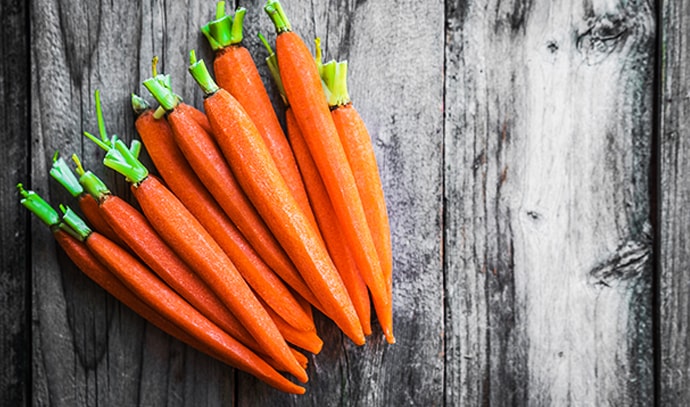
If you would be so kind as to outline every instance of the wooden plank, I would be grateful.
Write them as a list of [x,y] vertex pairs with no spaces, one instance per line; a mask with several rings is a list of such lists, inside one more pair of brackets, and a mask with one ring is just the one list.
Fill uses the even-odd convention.
[[651,279],[648,182],[650,151],[654,23],[652,10],[647,2],[586,1],[562,3],[519,1],[447,1],[446,59],[445,188],[447,233],[445,242],[446,296],[446,405],[539,405],[650,405],[653,399],[651,307]]
[[690,332],[688,328],[690,293],[687,282],[690,277],[690,260],[687,255],[690,250],[690,232],[687,209],[690,202],[690,187],[685,177],[690,167],[690,142],[687,136],[690,125],[690,103],[687,96],[690,91],[690,77],[687,66],[690,55],[690,44],[687,39],[687,26],[690,15],[690,3],[666,1],[662,3],[660,33],[661,37],[660,108],[661,115],[659,137],[659,171],[660,183],[657,190],[660,197],[659,222],[659,301],[659,399],[662,406],[687,405],[690,401]]
[[[82,131],[97,131],[92,94],[96,88],[101,88],[107,128],[127,141],[134,136],[133,116],[129,102],[130,91],[142,92],[139,82],[150,73],[150,59],[157,54],[163,59],[160,68],[174,75],[176,89],[192,103],[199,101],[201,96],[186,73],[187,50],[203,45],[197,31],[206,14],[197,13],[203,6],[168,2],[52,2],[37,0],[32,3],[32,48],[34,52],[34,79],[32,113],[32,187],[46,196],[52,203],[69,202],[69,198],[47,175],[51,157],[56,148],[65,154],[78,153],[87,167],[102,175],[113,191],[128,198],[127,188],[122,178],[104,170],[100,164],[103,153],[81,136]],[[49,232],[34,221],[32,246],[33,256],[35,322],[33,345],[34,381],[34,401],[40,405],[167,405],[174,406],[221,405],[234,397],[234,370],[170,339],[112,299],[77,271],[56,249]]]
[[30,134],[28,126],[29,114],[28,100],[30,83],[27,73],[29,66],[29,49],[26,19],[28,11],[26,3],[22,1],[5,1],[0,6],[0,24],[3,40],[0,46],[4,61],[0,84],[0,97],[3,121],[3,147],[0,152],[0,160],[3,164],[0,180],[4,192],[0,196],[0,292],[0,358],[3,362],[3,368],[0,374],[0,405],[25,405],[29,403],[30,370],[29,355],[30,305],[27,300],[31,288],[29,284],[27,238],[28,218],[12,188],[19,182],[27,182],[27,162]]
[[[308,390],[306,396],[292,397],[272,392],[260,392],[240,375],[238,401],[239,405],[350,405],[373,406],[409,405],[443,405],[443,310],[441,261],[442,215],[442,86],[443,50],[442,46],[443,6],[441,2],[386,1],[354,2],[282,2],[293,27],[313,51],[313,38],[320,36],[326,59],[349,60],[349,94],[369,127],[381,173],[391,221],[394,257],[394,320],[397,344],[386,345],[377,322],[374,333],[365,346],[358,348],[336,331],[331,323],[321,320],[320,331],[326,344],[323,351],[310,361]],[[265,55],[256,39],[258,29],[273,42],[275,29],[258,6],[264,3],[253,1],[240,4],[248,8],[245,41],[259,64]],[[269,89],[273,90],[267,70],[260,64]]]

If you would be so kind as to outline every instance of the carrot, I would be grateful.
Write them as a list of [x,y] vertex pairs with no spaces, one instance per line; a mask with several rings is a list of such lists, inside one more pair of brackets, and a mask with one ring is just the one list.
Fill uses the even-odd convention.
[[243,188],[273,233],[286,251],[321,304],[341,330],[357,344],[363,344],[365,340],[357,314],[319,234],[314,225],[301,210],[277,168],[271,155],[252,121],[237,100],[225,90],[217,87],[202,61],[197,61],[192,51],[190,71],[206,94],[204,107],[219,144]]
[[[137,129],[158,172],[171,190],[208,231],[233,262],[245,279],[255,291],[267,286],[272,288],[258,293],[267,300],[269,305],[286,315],[286,321],[299,329],[306,330],[315,329],[313,318],[300,307],[296,309],[299,304],[283,283],[256,253],[215,201],[196,175],[175,143],[172,129],[165,119],[155,119],[151,110],[147,109],[139,115],[135,123]],[[132,97],[135,108],[141,110],[143,100]]]
[[[21,203],[40,218],[50,229],[58,243],[79,269],[105,290],[145,319],[165,332],[200,351],[220,360],[228,359],[216,349],[210,348],[202,342],[165,318],[144,302],[133,292],[114,274],[100,262],[82,241],[80,236],[71,228],[60,220],[59,216],[53,208],[33,191],[26,191],[21,184],[17,184],[18,188],[22,197]],[[301,353],[295,352],[301,356],[301,360],[307,359]]]
[[358,269],[348,245],[342,243],[341,230],[328,194],[297,124],[292,109],[287,109],[286,114],[286,123],[291,144],[297,158],[314,210],[318,222],[329,252],[341,276],[359,317],[365,335],[371,335],[370,310],[370,300],[367,287]]
[[[331,61],[325,65],[320,74],[330,92],[328,100],[333,120],[355,178],[358,191],[363,201],[368,203],[364,208],[366,217],[386,281],[386,285],[390,296],[392,288],[392,253],[390,228],[383,189],[370,136],[366,126],[359,113],[350,100],[347,88],[347,61],[339,62]],[[321,55],[319,42],[317,39],[317,64],[321,63]]]
[[307,194],[293,154],[251,54],[242,44],[243,34],[243,23],[246,9],[241,7],[236,10],[234,17],[225,13],[225,1],[218,1],[216,12],[216,19],[205,25],[201,29],[215,53],[213,66],[217,84],[237,99],[254,123],[270,152],[280,173],[284,177],[291,192],[307,217],[316,225]]
[[[277,29],[276,48],[279,68],[286,95],[330,197],[345,238],[354,255],[358,267],[370,291],[378,319],[388,342],[394,343],[392,312],[392,307],[378,255],[367,222],[363,203],[358,191],[354,177],[328,107],[316,64],[302,39],[293,32],[279,2],[271,0],[264,7]],[[211,113],[206,109],[209,119]]]
[[92,232],[70,208],[64,208],[63,222],[70,226],[74,232],[78,234],[92,253],[143,301],[159,313],[215,352],[223,362],[252,374],[280,390],[303,395],[305,389],[287,380],[257,355],[215,325],[161,281],[145,266],[125,250],[97,232]]
[[150,176],[145,166],[133,156],[121,140],[114,140],[113,147],[109,149],[104,159],[104,164],[125,176],[132,185],[132,191],[146,217],[159,234],[182,259],[186,261],[217,294],[225,304],[243,324],[261,346],[263,351],[273,358],[281,367],[304,383],[308,378],[305,371],[299,364],[272,320],[228,257],[198,221],[186,208],[173,193],[154,177]]
[[211,135],[200,128],[189,114],[190,106],[179,101],[165,83],[155,77],[143,81],[145,85],[168,113],[167,118],[173,132],[173,138],[198,177],[211,194],[265,263],[302,296],[315,306],[320,307],[319,302],[298,272],[290,259],[277,241],[245,194],[227,163],[220,149]]
[[342,237],[333,206],[304,139],[285,95],[277,64],[276,55],[264,37],[258,34],[270,54],[266,59],[270,71],[286,106],[286,125],[288,137],[299,166],[315,216],[330,255],[344,283],[359,317],[365,335],[371,335],[370,308],[370,300],[368,290],[365,283],[360,274],[350,250],[346,244],[342,244]]
[[86,193],[69,167],[63,158],[59,157],[59,153],[56,151],[53,157],[53,162],[49,174],[72,195],[76,199],[83,214],[91,226],[98,231],[122,246],[123,243],[100,213],[97,202],[90,194]]
[[84,187],[98,202],[98,211],[131,250],[166,283],[207,317],[232,336],[251,348],[260,350],[256,342],[252,337],[212,290],[206,284],[160,237],[143,215],[127,202],[112,194],[101,180],[89,171],[84,171],[78,159],[74,156],[80,180]]

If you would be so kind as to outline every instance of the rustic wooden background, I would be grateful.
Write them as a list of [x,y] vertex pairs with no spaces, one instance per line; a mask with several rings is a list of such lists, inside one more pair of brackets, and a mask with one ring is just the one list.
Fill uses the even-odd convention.
[[[690,165],[690,37],[690,1],[617,0],[539,1],[522,0],[374,1],[283,1],[294,28],[306,39],[322,37],[327,58],[349,59],[351,96],[371,130],[390,211],[394,249],[394,309],[397,344],[387,346],[378,333],[362,348],[355,347],[324,320],[318,320],[326,348],[310,362],[308,394],[298,397],[284,395],[167,337],[118,303],[79,273],[56,248],[49,233],[20,207],[13,186],[21,180],[56,203],[70,199],[47,175],[53,151],[78,152],[88,167],[97,168],[103,154],[81,137],[82,130],[96,131],[92,91],[101,88],[108,129],[128,140],[135,136],[129,93],[147,94],[139,82],[149,76],[150,60],[155,54],[185,100],[200,107],[202,95],[186,71],[188,50],[194,48],[209,61],[212,53],[197,29],[214,15],[214,1],[130,1],[6,0],[0,5],[3,66],[0,94],[3,114],[2,183],[0,297],[0,405],[75,406],[255,406],[655,405],[690,404],[690,225],[686,208],[690,205],[690,182],[684,178]],[[260,1],[236,1],[247,8],[246,41],[270,86],[256,32],[274,36]],[[99,170],[112,187],[129,198],[123,179]]]

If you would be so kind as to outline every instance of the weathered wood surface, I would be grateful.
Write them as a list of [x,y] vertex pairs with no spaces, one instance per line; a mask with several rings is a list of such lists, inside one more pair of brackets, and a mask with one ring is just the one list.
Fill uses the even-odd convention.
[[651,248],[647,178],[650,148],[654,26],[653,11],[648,3],[575,2],[567,5],[548,2],[457,2],[447,11],[445,163],[446,263],[446,405],[474,404],[478,399],[494,405],[649,405],[653,399],[651,303]]
[[27,180],[30,132],[28,123],[29,117],[29,78],[27,74],[30,65],[28,37],[21,34],[27,31],[26,23],[28,7],[25,1],[4,1],[0,6],[0,32],[3,38],[0,48],[4,61],[0,84],[0,99],[3,121],[2,131],[4,147],[0,149],[0,160],[3,169],[0,173],[0,185],[2,185],[0,219],[0,357],[2,369],[0,369],[0,405],[23,405],[28,403],[28,389],[30,378],[29,316],[31,308],[28,294],[31,290],[28,258],[30,248],[26,244],[29,217],[19,203],[13,190],[15,183]]
[[661,405],[668,406],[687,404],[690,399],[690,291],[689,287],[690,277],[690,223],[687,218],[690,205],[690,183],[686,180],[690,169],[690,101],[688,97],[690,90],[690,72],[688,65],[690,58],[690,43],[688,39],[688,24],[690,20],[690,4],[686,2],[676,2],[666,1],[663,6],[660,48],[660,118],[658,171],[660,176],[659,195],[659,226],[658,241],[659,263],[659,390]]
[[[310,360],[308,394],[300,397],[284,395],[167,337],[126,309],[81,275],[57,249],[45,227],[32,220],[28,247],[5,246],[22,238],[23,211],[11,212],[17,228],[7,233],[3,222],[3,261],[21,265],[23,253],[31,253],[33,318],[31,352],[33,405],[368,405],[651,405],[657,380],[661,379],[662,400],[673,406],[686,402],[688,362],[673,357],[686,354],[687,280],[680,263],[663,263],[664,256],[681,263],[685,231],[676,219],[684,204],[683,163],[684,31],[678,28],[688,6],[665,6],[668,39],[664,89],[675,96],[664,103],[664,116],[672,119],[662,133],[662,175],[671,188],[662,201],[661,231],[651,229],[650,179],[653,148],[652,125],[656,13],[651,2],[578,1],[561,3],[514,0],[397,2],[387,1],[284,2],[294,28],[306,39],[322,36],[326,57],[350,60],[350,94],[370,127],[391,214],[395,263],[394,302],[397,345],[385,345],[379,332],[362,348],[355,347],[324,320],[318,320],[326,346],[321,354]],[[53,151],[76,152],[120,194],[129,197],[124,180],[99,168],[102,152],[83,140],[80,132],[96,130],[92,92],[101,88],[108,129],[127,140],[135,137],[129,93],[147,93],[138,83],[149,75],[151,56],[161,56],[160,70],[172,75],[176,90],[191,104],[201,106],[201,94],[186,71],[187,51],[194,48],[208,60],[212,54],[197,29],[213,15],[214,2],[82,2],[34,0],[31,5],[32,98],[30,146],[17,141],[19,159],[13,154],[3,161],[26,169],[30,186],[56,202],[70,200],[46,175]],[[652,288],[652,238],[662,236],[661,318],[662,330],[660,375],[654,375]],[[265,55],[255,36],[258,29],[273,39],[271,24],[260,9],[263,2],[238,2],[249,9],[245,42],[259,63]],[[3,382],[3,390],[19,401],[22,393]],[[26,332],[25,328],[12,328],[3,316],[5,332]],[[9,207],[18,208],[11,193],[2,197]],[[6,380],[22,383],[21,371]],[[11,276],[22,292],[20,273]]]

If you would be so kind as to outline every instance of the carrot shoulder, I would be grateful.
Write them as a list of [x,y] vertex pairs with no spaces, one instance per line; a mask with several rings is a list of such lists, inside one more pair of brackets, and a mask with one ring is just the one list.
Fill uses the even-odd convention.
[[294,156],[254,61],[247,48],[242,45],[244,16],[247,9],[241,7],[236,10],[234,16],[225,14],[224,2],[217,2],[216,18],[201,28],[215,53],[213,66],[216,80],[219,86],[229,92],[242,106],[252,120],[267,146],[279,170],[304,213],[311,221],[315,222],[307,195]]
[[199,274],[243,324],[261,346],[263,350],[285,369],[301,381],[306,382],[308,378],[304,370],[299,364],[272,320],[228,257],[198,221],[169,189],[154,177],[150,177],[147,170],[127,149],[121,141],[117,140],[106,155],[104,162],[107,166],[123,174],[132,184],[133,193],[147,218],[165,241]]
[[316,64],[302,39],[293,32],[278,1],[268,1],[265,9],[277,27],[276,49],[280,73],[288,100],[327,190],[347,242],[352,250],[361,273],[370,291],[378,319],[388,342],[394,343],[392,312],[392,305],[374,242],[368,226],[362,200],[359,194],[353,174],[328,107]]
[[205,109],[219,144],[243,188],[278,240],[291,258],[312,291],[339,327],[357,344],[364,344],[364,336],[356,312],[318,232],[300,208],[279,172],[266,146],[253,123],[239,103],[226,91],[217,87],[201,61],[197,61],[192,53],[190,71],[207,95],[204,102]]

